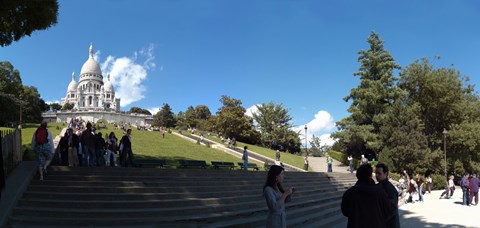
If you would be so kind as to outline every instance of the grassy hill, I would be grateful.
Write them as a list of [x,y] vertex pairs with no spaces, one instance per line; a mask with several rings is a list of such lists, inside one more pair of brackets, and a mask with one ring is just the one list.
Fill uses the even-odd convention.
[[[137,159],[166,159],[167,165],[178,166],[181,159],[200,160],[205,160],[208,164],[212,161],[241,162],[241,159],[218,150],[190,142],[175,135],[166,133],[164,140],[158,131],[143,131],[132,128],[132,149]],[[36,158],[30,148],[32,136],[39,124],[24,124],[22,130],[22,146],[25,152],[24,159],[27,160],[33,160]],[[59,135],[61,130],[67,125],[63,123],[49,123],[48,128],[54,136]],[[120,140],[123,135],[123,130],[113,130],[113,125],[107,125],[108,129],[101,129],[96,132],[101,132],[103,137],[113,131],[119,140]],[[257,163],[257,165],[264,166],[261,164]]]

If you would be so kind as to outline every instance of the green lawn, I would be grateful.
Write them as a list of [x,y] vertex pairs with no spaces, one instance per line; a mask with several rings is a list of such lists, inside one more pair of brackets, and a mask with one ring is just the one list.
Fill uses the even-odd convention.
[[[196,160],[205,160],[209,165],[211,161],[216,161],[235,162],[233,163],[241,162],[241,159],[218,150],[194,143],[193,143],[173,134],[166,133],[163,140],[161,133],[157,131],[140,131],[135,128],[132,128],[132,149],[137,159],[166,159],[167,165],[175,166],[179,166],[179,160],[183,159]],[[22,130],[22,146],[25,152],[24,160],[33,160],[34,156],[30,148],[32,136],[39,124],[24,124]],[[120,140],[123,135],[123,130],[113,130],[113,125],[107,124],[108,129],[96,130],[102,133],[103,137],[113,131],[119,140]],[[48,128],[52,133],[54,137],[60,133],[60,131],[67,125],[62,123],[49,123]],[[256,163],[260,166],[263,166],[263,164]],[[0,128],[4,129],[8,128]]]
[[[284,163],[286,163],[299,168],[302,169],[304,168],[304,157],[284,152],[281,152],[281,158],[280,160]],[[237,141],[237,147],[242,147],[247,146],[249,150],[253,151],[264,156],[274,159],[276,158],[275,155],[276,151],[266,148],[254,145],[244,143]],[[218,143],[222,143],[221,142],[220,138],[217,137],[212,135],[211,136],[207,136],[207,134],[203,134],[205,138],[214,141]],[[183,134],[192,134],[188,131],[182,131]],[[311,168],[308,169],[311,170]],[[226,144],[226,139],[225,142]]]

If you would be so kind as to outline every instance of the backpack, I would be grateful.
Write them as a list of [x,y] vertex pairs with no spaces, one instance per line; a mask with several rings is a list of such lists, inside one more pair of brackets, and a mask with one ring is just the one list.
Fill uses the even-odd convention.
[[47,142],[48,134],[47,129],[42,127],[40,127],[36,130],[35,135],[35,140],[36,144],[45,144]]

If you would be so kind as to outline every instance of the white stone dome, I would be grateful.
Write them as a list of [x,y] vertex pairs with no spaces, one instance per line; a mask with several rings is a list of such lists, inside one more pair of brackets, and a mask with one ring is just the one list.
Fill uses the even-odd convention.
[[104,84],[104,90],[107,92],[113,92],[113,86],[111,82],[110,81],[110,74],[108,74],[107,80]]
[[77,82],[76,84],[74,73],[72,73],[72,81],[69,83],[68,88],[68,92],[75,91],[77,90]]
[[80,75],[82,75],[86,73],[101,75],[102,75],[102,73],[99,64],[94,60],[93,55],[93,47],[94,46],[90,45],[89,52],[89,56],[88,60],[84,63],[81,69]]

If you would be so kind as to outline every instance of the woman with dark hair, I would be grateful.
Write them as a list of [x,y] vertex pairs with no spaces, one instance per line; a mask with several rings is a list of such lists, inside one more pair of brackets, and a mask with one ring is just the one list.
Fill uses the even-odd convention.
[[117,139],[114,132],[112,131],[109,135],[107,141],[107,151],[105,159],[106,161],[107,166],[111,166],[112,167],[116,166],[116,160],[117,142],[118,141]]
[[284,168],[280,166],[272,165],[269,170],[266,182],[263,189],[263,193],[266,200],[269,211],[266,227],[286,227],[285,203],[290,201],[291,196],[294,192],[296,188],[292,187],[288,188],[285,192],[281,184],[284,178]]

